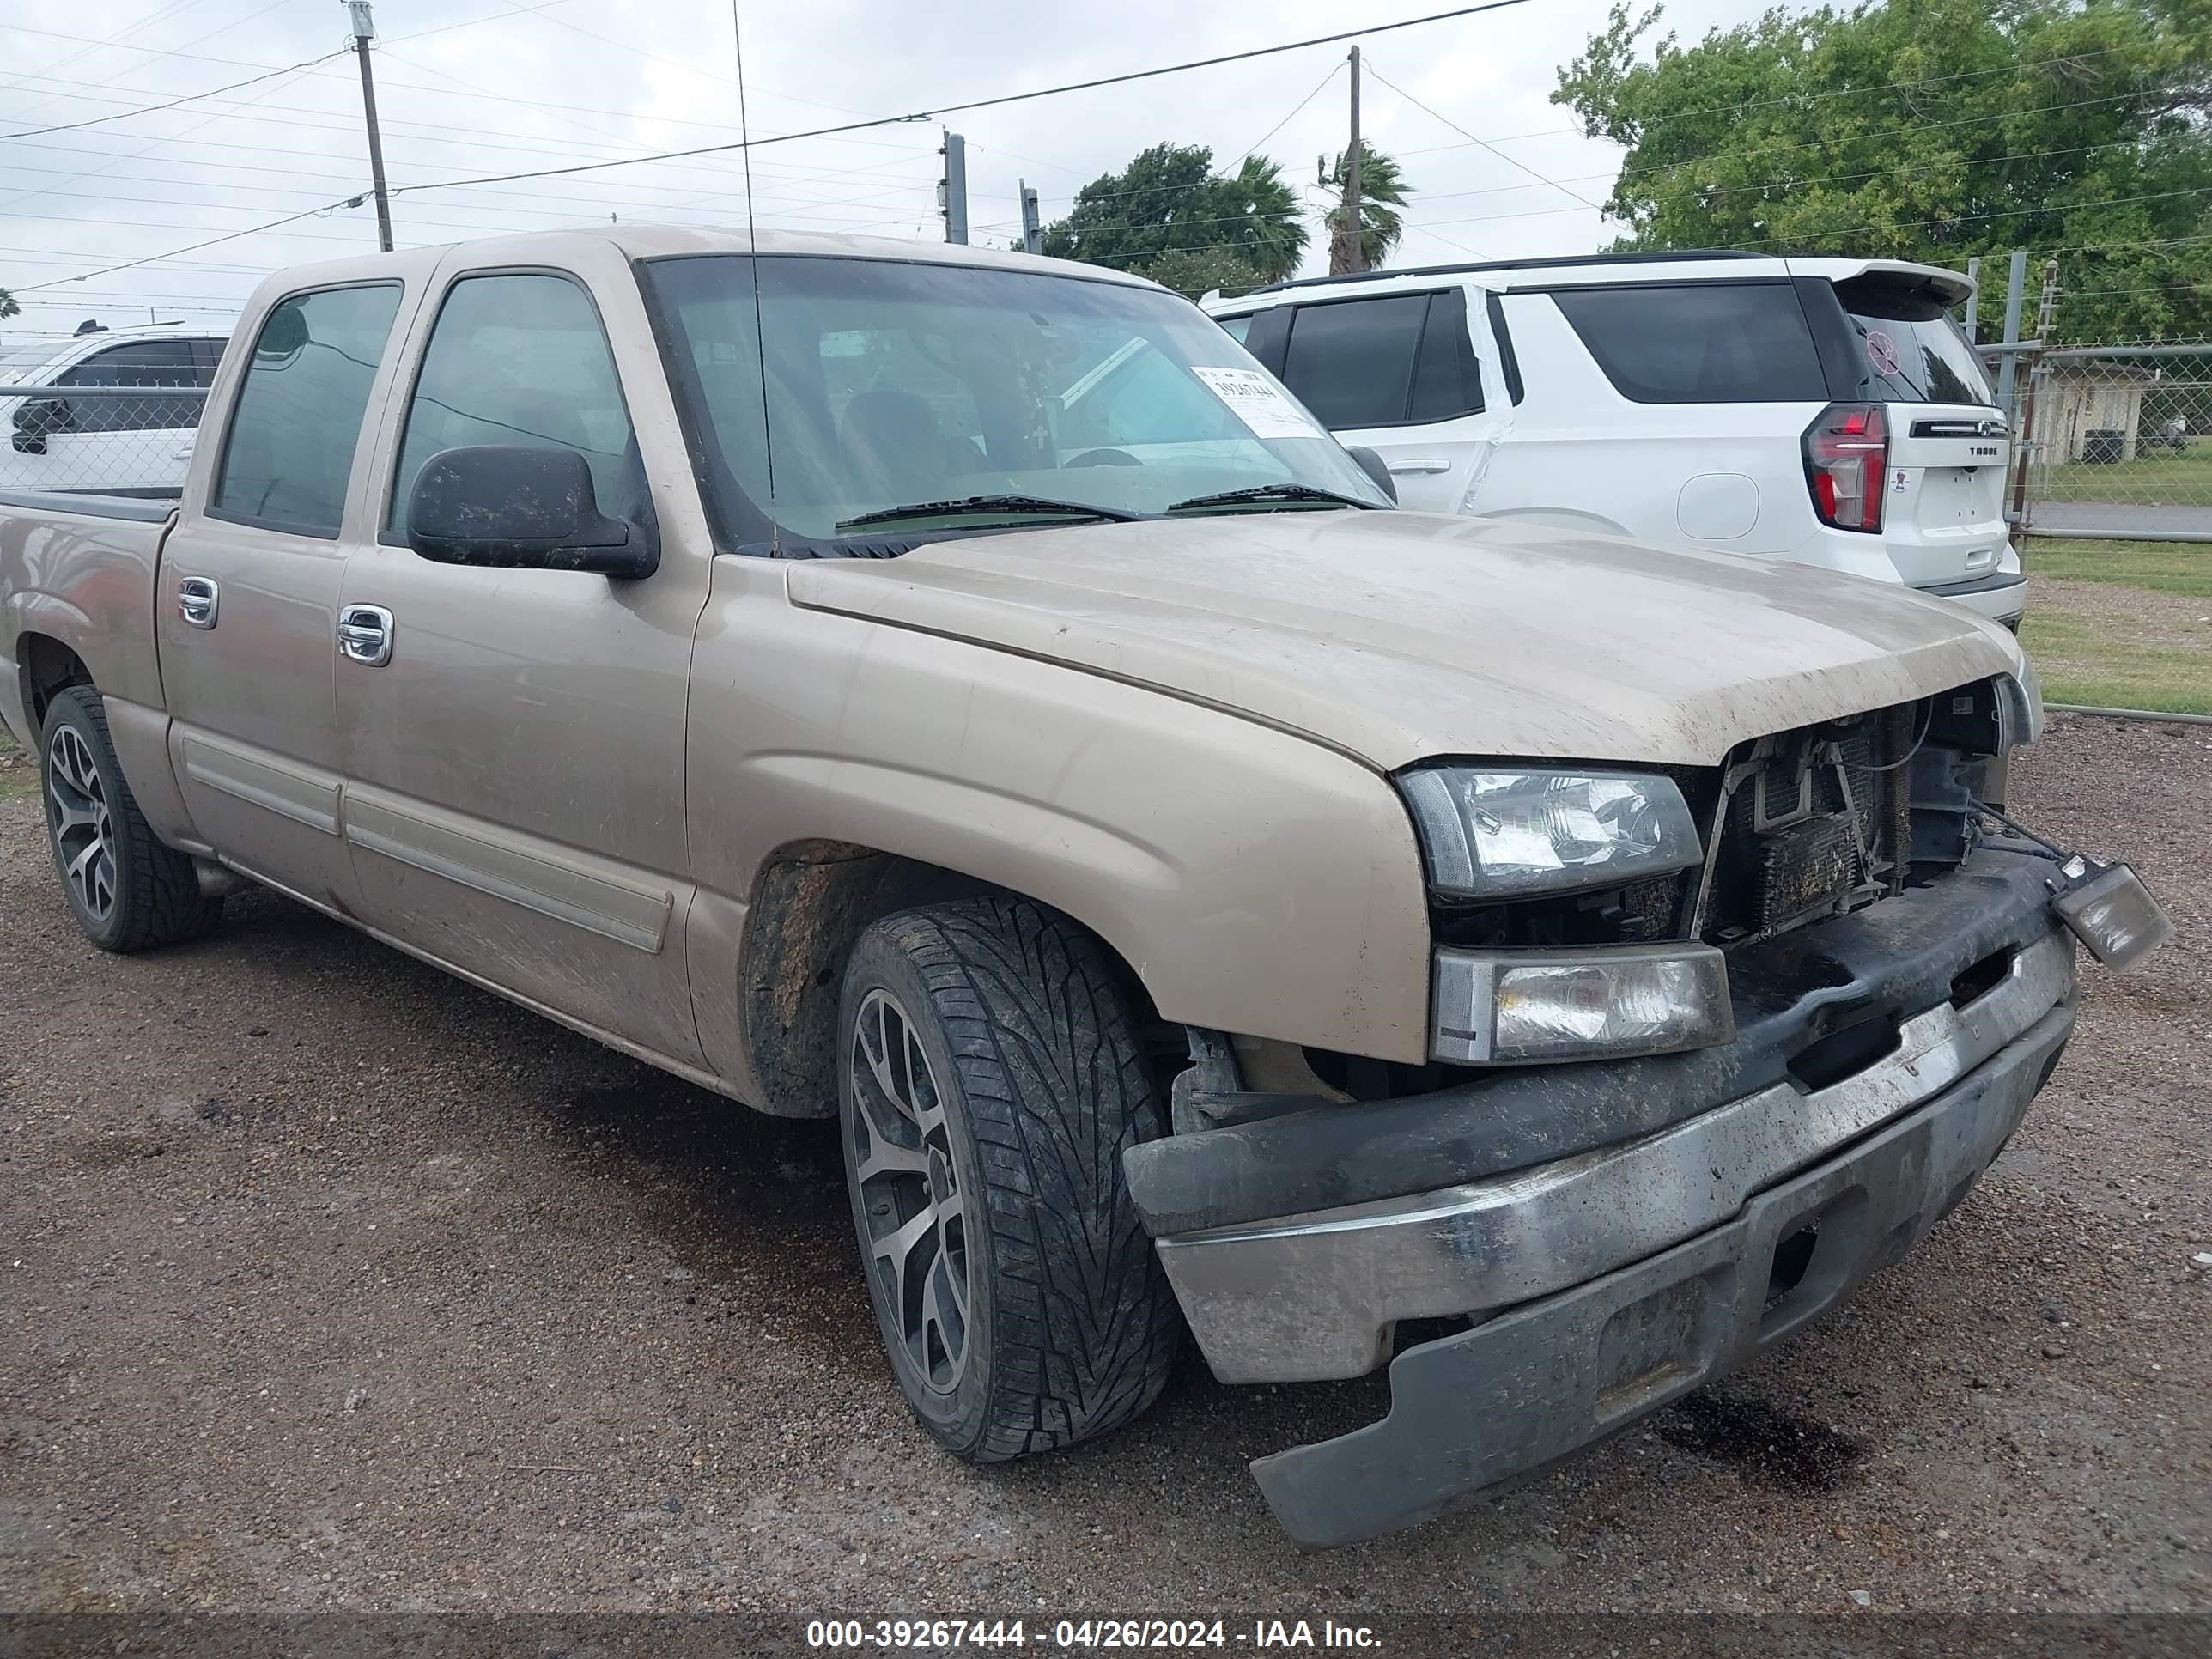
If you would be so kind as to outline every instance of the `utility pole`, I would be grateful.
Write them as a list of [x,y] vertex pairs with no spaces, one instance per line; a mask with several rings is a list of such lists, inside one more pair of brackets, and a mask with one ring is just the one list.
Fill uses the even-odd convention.
[[1023,244],[1026,252],[1042,255],[1042,248],[1038,191],[1018,179],[1021,212]]
[[945,242],[964,245],[969,241],[967,191],[964,160],[964,137],[946,129],[939,151],[944,159],[944,171],[939,185],[940,208],[945,222]]
[[1345,268],[1349,273],[1364,270],[1361,214],[1361,171],[1362,145],[1360,123],[1360,50],[1355,44],[1350,50],[1350,143],[1343,196],[1343,234],[1346,241]]
[[370,0],[345,0],[350,15],[361,79],[380,248],[389,252],[393,247],[388,196],[383,163],[369,47],[374,33]]

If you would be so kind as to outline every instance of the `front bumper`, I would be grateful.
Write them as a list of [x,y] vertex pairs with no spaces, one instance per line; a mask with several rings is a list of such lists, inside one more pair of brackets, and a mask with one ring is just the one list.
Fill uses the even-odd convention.
[[[1864,1275],[1909,1249],[1966,1190],[2010,1133],[2070,1034],[2075,988],[2071,939],[2051,915],[2048,860],[1984,848],[1944,882],[1733,953],[1735,1042],[1686,1055],[1504,1071],[1425,1097],[1326,1106],[1146,1144],[1124,1155],[1130,1187],[1199,1343],[1224,1381],[1291,1381],[1360,1376],[1385,1362],[1399,1321],[1464,1317],[1473,1328],[1404,1350],[1390,1365],[1394,1407],[1385,1420],[1336,1440],[1262,1458],[1253,1468],[1286,1528],[1309,1545],[1345,1541],[1418,1521],[1476,1490],[1560,1456],[1732,1365],[1834,1303]],[[1809,1265],[1792,1283],[1776,1250],[1818,1216]]]
[[[1857,1146],[1753,1199],[1735,1220],[1675,1248],[1451,1336],[1407,1349],[1390,1365],[1392,1408],[1383,1420],[1334,1439],[1256,1460],[1253,1471],[1279,1522],[1297,1541],[1311,1548],[1347,1543],[1420,1522],[1488,1486],[1565,1456],[1742,1363],[1834,1306],[1872,1272],[1904,1256],[1962,1199],[2014,1130],[2071,1033],[2074,1011],[2058,1007],[1969,1078]],[[1811,1253],[1790,1283],[1776,1275],[1790,1241],[1810,1231]]]

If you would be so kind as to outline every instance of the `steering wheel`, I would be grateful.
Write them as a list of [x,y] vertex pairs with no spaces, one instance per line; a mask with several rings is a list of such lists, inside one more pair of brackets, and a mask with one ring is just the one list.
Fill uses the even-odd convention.
[[1115,466],[1138,466],[1144,464],[1138,458],[1121,449],[1109,447],[1091,449],[1065,463],[1067,467],[1078,467],[1109,465]]

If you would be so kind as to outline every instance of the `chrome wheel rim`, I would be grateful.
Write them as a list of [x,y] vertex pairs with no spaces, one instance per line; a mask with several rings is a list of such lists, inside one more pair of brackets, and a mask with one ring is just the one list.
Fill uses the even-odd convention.
[[848,1152],[869,1273],[898,1345],[916,1374],[933,1391],[948,1394],[958,1386],[968,1358],[970,1299],[968,1205],[958,1179],[940,1089],[913,1024],[895,996],[880,988],[870,991],[861,1002],[847,1056],[849,1091]]
[[50,830],[64,878],[81,909],[94,921],[105,921],[113,912],[116,897],[116,865],[112,815],[103,784],[88,744],[76,730],[65,725],[58,726],[49,744],[46,796]]

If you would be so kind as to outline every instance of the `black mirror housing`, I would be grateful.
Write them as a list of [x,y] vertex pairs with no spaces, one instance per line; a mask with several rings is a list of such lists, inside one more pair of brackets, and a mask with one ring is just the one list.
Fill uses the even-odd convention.
[[589,465],[577,451],[556,447],[486,445],[456,447],[435,453],[424,464],[411,490],[408,513],[409,544],[419,556],[438,562],[500,568],[562,570],[599,574],[619,580],[641,580],[658,568],[658,542],[651,528],[607,518],[599,509]]
[[1348,447],[1347,452],[1370,477],[1394,504],[1399,500],[1395,483],[1382,458],[1372,447]]
[[68,430],[73,422],[70,404],[62,399],[31,399],[18,404],[13,417],[12,447],[16,453],[40,455],[47,453],[46,440],[49,434]]

